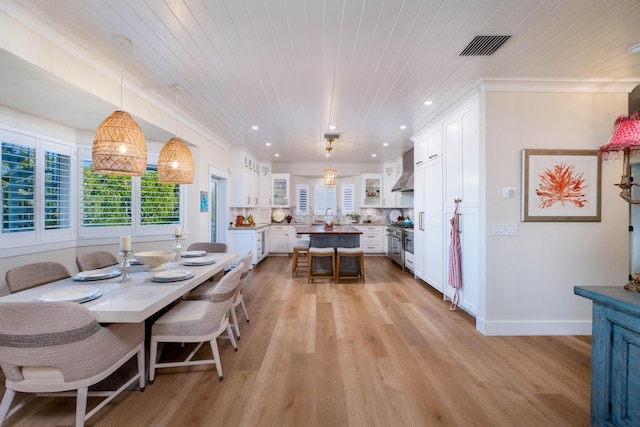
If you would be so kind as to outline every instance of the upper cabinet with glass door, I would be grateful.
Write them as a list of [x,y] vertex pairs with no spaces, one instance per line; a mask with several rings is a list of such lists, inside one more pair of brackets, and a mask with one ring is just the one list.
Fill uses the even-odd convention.
[[382,174],[362,174],[362,203],[361,207],[382,207]]
[[271,174],[272,182],[272,207],[290,207],[290,174],[276,173]]

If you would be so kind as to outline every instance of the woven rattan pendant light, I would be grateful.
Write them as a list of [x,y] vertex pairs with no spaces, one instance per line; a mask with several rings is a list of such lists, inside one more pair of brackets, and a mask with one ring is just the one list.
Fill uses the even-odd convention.
[[191,152],[183,141],[177,135],[177,127],[178,121],[177,114],[178,110],[177,105],[177,95],[183,88],[175,84],[174,88],[176,92],[176,136],[168,141],[163,147],[159,155],[158,166],[159,181],[163,184],[190,184],[193,182],[194,170],[194,164]]
[[[119,110],[114,112],[102,122],[96,131],[92,148],[92,166],[97,173],[130,176],[141,176],[146,172],[147,150],[143,132],[133,118],[124,111]],[[124,50],[131,48],[131,42],[125,38],[117,36],[113,38],[113,42],[121,48],[121,110],[122,103],[124,56]]]

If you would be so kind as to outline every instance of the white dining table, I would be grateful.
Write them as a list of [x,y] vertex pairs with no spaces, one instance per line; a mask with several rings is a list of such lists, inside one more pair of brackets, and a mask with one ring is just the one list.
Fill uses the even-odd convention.
[[[156,282],[151,280],[157,272],[153,271],[146,271],[146,265],[133,265],[129,272],[132,280],[128,282],[120,282],[121,276],[108,279],[87,281],[77,281],[72,278],[61,280],[1,297],[0,302],[11,301],[37,301],[47,294],[56,293],[66,290],[77,290],[81,287],[91,287],[96,288],[103,294],[97,298],[83,303],[94,315],[99,323],[140,323],[157,313],[181,297],[238,260],[240,256],[236,253],[211,253],[206,256],[214,258],[215,263],[201,266],[184,265],[180,262],[171,262],[164,264],[166,270],[188,270],[194,275],[190,279],[171,282]],[[115,265],[102,270],[120,269],[119,265]],[[183,260],[188,261],[188,257]]]

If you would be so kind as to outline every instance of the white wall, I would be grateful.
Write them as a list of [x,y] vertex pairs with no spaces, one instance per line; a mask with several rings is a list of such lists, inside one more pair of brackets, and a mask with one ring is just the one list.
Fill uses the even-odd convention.
[[[573,295],[574,285],[602,285],[621,286],[626,283],[629,270],[629,207],[618,195],[618,189],[613,184],[620,179],[621,164],[618,160],[603,163],[602,196],[602,222],[520,222],[521,204],[521,149],[597,149],[608,140],[616,116],[627,113],[627,92],[607,93],[567,92],[485,92],[484,97],[484,144],[486,185],[484,210],[486,231],[485,254],[485,300],[477,320],[477,328],[487,335],[591,334],[591,301]],[[492,223],[515,223],[519,227],[517,236],[493,236],[491,232]],[[515,187],[519,190],[516,199],[502,199],[501,192],[502,187]]]

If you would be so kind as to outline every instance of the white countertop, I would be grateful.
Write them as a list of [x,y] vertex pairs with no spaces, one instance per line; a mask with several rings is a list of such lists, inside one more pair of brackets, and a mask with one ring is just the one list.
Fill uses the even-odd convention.
[[[89,286],[97,288],[102,292],[102,296],[94,300],[83,303],[95,316],[98,322],[105,323],[137,323],[142,322],[228,266],[240,258],[238,253],[216,253],[207,255],[217,260],[214,264],[202,266],[186,266],[173,262],[165,263],[166,270],[173,270],[178,269],[191,271],[194,276],[190,279],[174,282],[158,283],[150,280],[156,272],[145,271],[146,266],[142,265],[132,266],[130,270],[131,282],[125,283],[120,283],[121,276],[112,279],[89,281],[75,281],[70,278],[5,296],[0,298],[0,303],[6,301],[33,301],[50,292],[72,287],[85,287]],[[109,269],[120,268],[117,265],[104,269]]]

